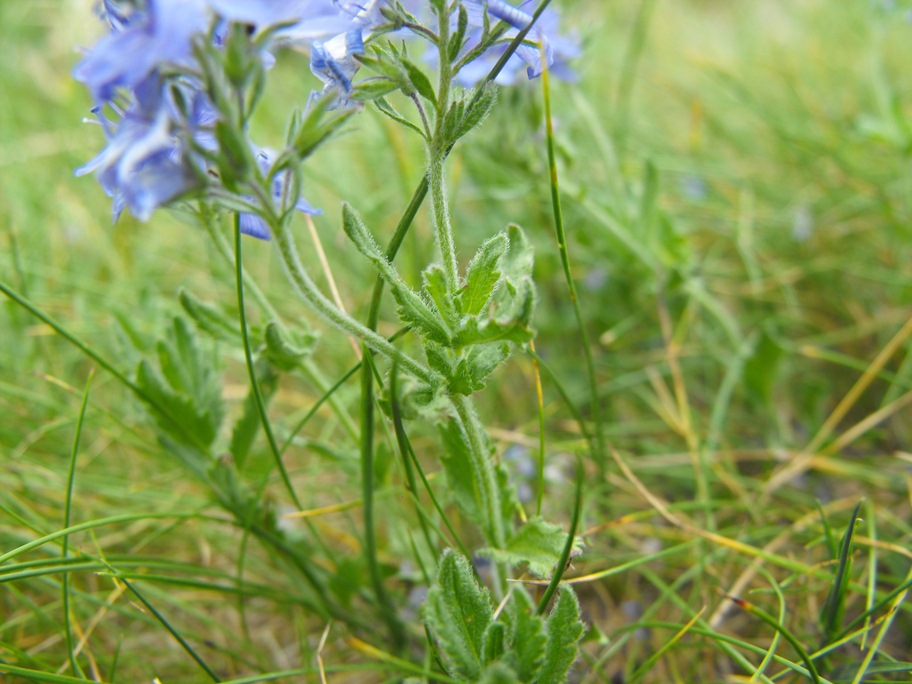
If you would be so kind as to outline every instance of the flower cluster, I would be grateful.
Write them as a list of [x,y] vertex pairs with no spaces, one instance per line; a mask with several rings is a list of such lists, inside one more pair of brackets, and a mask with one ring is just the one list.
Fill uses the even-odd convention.
[[[235,102],[244,100],[241,91],[273,64],[275,48],[288,45],[311,52],[311,70],[324,84],[323,91],[312,96],[332,98],[337,107],[355,107],[353,79],[360,66],[367,41],[390,32],[416,31],[415,17],[430,13],[427,0],[103,0],[103,14],[112,29],[76,66],[73,76],[87,86],[95,103],[93,112],[106,133],[107,146],[98,156],[76,171],[80,175],[95,172],[105,192],[112,197],[115,221],[125,207],[135,216],[145,221],[155,209],[193,193],[224,189],[254,207],[270,195],[303,212],[317,212],[301,198],[275,197],[275,183],[288,173],[263,162],[272,158],[248,140],[246,150],[230,149],[235,159],[243,156],[268,190],[257,199],[232,184],[222,171],[232,166],[218,161],[226,152],[218,127],[244,129],[249,112],[226,112]],[[457,59],[459,84],[475,85],[504,50],[511,37],[533,21],[525,5],[517,7],[503,0],[463,0],[452,4],[454,25],[460,12],[467,14],[469,27]],[[544,60],[558,76],[572,76],[564,61],[577,52],[576,42],[558,36],[556,14],[546,11],[501,74],[497,82],[511,83],[524,64],[530,78],[541,74]],[[232,71],[229,43],[239,27],[246,43],[248,62]],[[207,54],[226,65],[227,80],[237,88],[231,96],[219,91],[220,78],[214,78]],[[510,27],[484,51],[476,49],[488,27],[501,21]],[[268,229],[252,212],[241,222],[246,233],[268,239]],[[242,131],[230,138],[236,143],[247,135]]]

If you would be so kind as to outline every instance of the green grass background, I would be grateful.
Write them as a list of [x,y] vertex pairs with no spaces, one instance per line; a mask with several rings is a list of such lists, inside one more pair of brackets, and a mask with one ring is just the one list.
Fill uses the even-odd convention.
[[[577,84],[553,83],[559,169],[571,260],[595,354],[606,435],[617,456],[604,464],[587,461],[586,550],[569,575],[614,571],[577,586],[592,632],[575,675],[580,681],[735,682],[751,675],[723,645],[727,636],[755,667],[768,647],[797,663],[795,652],[753,614],[723,612],[734,592],[773,613],[813,652],[819,639],[819,618],[836,570],[832,546],[843,535],[852,507],[864,497],[847,602],[848,622],[903,583],[910,568],[912,228],[912,25],[901,2],[649,0],[556,3],[585,44]],[[69,71],[101,31],[88,2],[0,2],[0,278],[127,372],[176,314],[179,287],[233,310],[233,276],[201,230],[177,213],[161,211],[146,225],[126,216],[112,226],[109,202],[94,180],[71,173],[101,148],[101,129],[81,122],[90,102]],[[109,375],[94,376],[78,461],[73,521],[137,512],[139,519],[72,536],[72,549],[141,575],[143,592],[227,678],[313,664],[323,626],[300,610],[280,565],[261,550],[247,550],[246,623],[229,591],[241,538],[208,503],[207,493],[158,447],[141,408]],[[512,221],[523,225],[536,246],[538,348],[588,418],[585,368],[554,242],[538,81],[502,91],[500,108],[450,161],[452,205],[460,252],[467,259],[482,240]],[[62,527],[67,469],[83,389],[93,363],[14,303],[0,301],[0,554]],[[316,224],[348,311],[363,318],[373,277],[340,231],[339,201],[351,201],[385,242],[424,168],[418,142],[369,111],[306,165],[305,196],[326,211]],[[72,574],[74,623],[88,638],[81,663],[108,681],[204,682],[201,672],[148,612],[141,610],[97,564]],[[307,441],[291,457],[292,476],[305,507],[352,504],[313,521],[333,549],[337,571],[358,581],[359,530],[357,444],[328,409],[308,427]],[[34,568],[0,576],[0,661],[49,673],[67,667],[58,568],[43,574]],[[538,434],[532,363],[521,356],[500,371],[479,402],[501,450],[536,449]],[[545,378],[548,478],[545,507],[552,520],[569,518],[571,453],[586,450],[577,425]],[[279,145],[289,103],[302,104],[315,84],[303,56],[289,55],[277,66],[253,130],[257,143]],[[380,553],[403,597],[415,581],[403,563],[409,552],[398,472],[386,459],[389,520]],[[290,321],[307,315],[292,297],[270,244],[246,241],[245,262],[273,303]],[[330,681],[380,681],[391,675],[336,627],[321,652],[328,666],[365,665],[370,671],[335,672]],[[287,430],[321,394],[310,381],[284,377],[270,413]],[[853,681],[881,624],[825,658],[829,681]],[[901,603],[874,662],[912,661],[912,620]],[[316,353],[322,372],[332,382],[356,360],[345,338],[326,330]],[[414,281],[433,249],[428,216],[423,211],[398,263]],[[224,394],[234,415],[247,389],[241,350],[219,349]],[[59,549],[52,544],[15,559],[20,562],[56,559]],[[417,435],[417,449],[433,464],[434,437]],[[171,511],[200,512],[186,521],[142,516]],[[340,395],[355,417],[357,386],[350,385]],[[865,681],[908,681],[906,673],[871,674]],[[269,492],[280,512],[288,506],[278,485]],[[699,621],[678,641],[668,641],[698,613]],[[321,264],[309,247],[304,260],[318,274]],[[390,307],[383,330],[396,329]]]

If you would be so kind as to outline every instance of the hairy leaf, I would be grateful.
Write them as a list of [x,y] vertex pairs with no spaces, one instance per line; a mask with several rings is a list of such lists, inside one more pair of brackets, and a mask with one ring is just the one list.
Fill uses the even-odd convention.
[[[505,549],[488,549],[484,551],[497,561],[517,565],[527,564],[530,572],[539,577],[549,576],[560,558],[567,539],[566,533],[557,525],[546,521],[539,516],[535,516],[519,529],[507,542]],[[574,549],[582,548],[579,540],[575,540]]]
[[378,246],[371,233],[355,210],[347,203],[343,203],[343,224],[345,232],[361,253],[372,262],[389,286],[398,305],[398,312],[403,322],[413,326],[421,333],[439,344],[449,344],[452,336],[439,313],[423,298],[406,284]]
[[493,613],[489,592],[476,581],[470,562],[463,556],[449,550],[444,553],[439,567],[436,584],[429,592],[424,608],[425,622],[437,645],[445,668],[450,676],[460,681],[478,681],[483,673],[482,656],[485,632],[491,621]]
[[510,645],[506,660],[516,672],[520,681],[527,682],[535,681],[541,668],[546,644],[545,627],[545,620],[535,612],[535,606],[525,589],[520,585],[515,585],[511,593],[511,597],[505,608],[505,617],[508,627],[508,641]]
[[461,313],[468,315],[476,315],[481,313],[490,301],[501,275],[498,265],[500,260],[507,251],[509,244],[508,237],[502,233],[488,239],[482,244],[469,264],[466,274],[466,283],[458,298]]
[[578,644],[584,632],[584,626],[580,619],[580,609],[578,600],[572,589],[562,585],[555,605],[547,621],[545,654],[537,684],[561,684],[566,681],[567,673],[577,658],[579,651]]

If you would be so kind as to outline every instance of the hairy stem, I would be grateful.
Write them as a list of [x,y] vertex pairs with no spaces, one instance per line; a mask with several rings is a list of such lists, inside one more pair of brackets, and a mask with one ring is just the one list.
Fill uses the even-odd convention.
[[286,273],[298,295],[313,308],[316,313],[341,330],[360,339],[373,350],[397,361],[401,367],[424,381],[433,383],[434,377],[430,370],[399,350],[381,335],[365,326],[338,309],[332,302],[321,293],[309,276],[300,260],[291,234],[284,220],[273,221],[271,226]]

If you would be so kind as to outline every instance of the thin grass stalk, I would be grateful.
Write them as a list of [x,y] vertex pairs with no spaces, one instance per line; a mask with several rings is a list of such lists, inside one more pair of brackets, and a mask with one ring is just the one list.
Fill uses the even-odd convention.
[[[541,516],[545,483],[546,437],[546,428],[545,424],[543,390],[541,379],[541,372],[536,357],[531,357],[536,394],[537,411],[539,435],[538,446],[537,471],[536,475],[538,482],[536,502],[536,514]],[[535,351],[534,342],[530,340],[529,344],[530,350]]]
[[[374,379],[368,368],[361,376],[362,383],[360,404],[362,432],[360,441],[361,453],[362,506],[364,525],[364,556],[368,569],[381,618],[386,624],[396,650],[403,649],[405,642],[405,632],[404,627],[384,587],[376,546],[376,527],[374,521],[374,471],[373,442],[374,422],[373,418],[374,404],[371,390]],[[362,355],[362,364],[366,367],[373,365],[373,359],[365,345]]]
[[808,675],[815,684],[821,684],[821,678],[811,658],[806,650],[792,633],[779,621],[774,617],[749,601],[736,597],[729,597],[735,604],[770,626],[783,636],[795,650],[807,669]]
[[576,463],[576,478],[574,500],[570,525],[567,535],[567,539],[563,548],[553,576],[537,607],[536,611],[539,615],[543,614],[556,591],[562,578],[569,566],[572,551],[581,515],[583,497],[584,469],[581,458],[577,454]]
[[129,590],[159,622],[179,644],[184,651],[192,658],[209,677],[212,681],[217,683],[221,681],[219,677],[214,671],[187,641],[153,605],[135,587],[135,586],[124,577],[119,575],[114,568],[108,565],[109,569],[119,581],[123,583]]
[[[328,393],[329,402],[343,427],[352,439],[356,439],[358,431],[347,411],[340,401],[329,392],[330,386],[311,358],[305,358],[301,365],[304,372],[320,393]],[[228,242],[219,230],[211,215],[211,210],[203,204],[200,209],[200,216],[209,236],[221,257],[229,264],[234,265],[234,256]],[[263,310],[268,318],[277,322],[281,322],[282,318],[250,275],[244,270],[243,277],[245,292],[250,294],[256,302]]]
[[559,182],[555,151],[549,80],[549,71],[543,58],[542,83],[551,197],[555,231],[562,268],[586,363],[595,438],[595,451],[592,455],[600,474],[600,479],[604,480],[605,468],[605,443],[602,422],[601,403],[599,399],[595,365],[588,332],[585,325],[572,273],[561,204]]
[[246,366],[250,382],[261,423],[269,445],[271,453],[285,488],[298,510],[303,508],[291,482],[267,414],[265,403],[256,373],[251,350],[245,309],[242,246],[242,234],[240,228],[240,213],[234,213],[234,220],[236,288],[239,312],[239,322],[243,345]]
[[[71,520],[72,504],[75,481],[76,465],[81,437],[88,403],[89,391],[94,372],[90,371],[84,391],[77,422],[68,468],[64,518],[64,528],[69,528]],[[64,571],[62,579],[62,606],[68,659],[73,673],[86,678],[78,662],[73,646],[73,638],[69,603],[70,571]],[[63,536],[61,556],[67,562],[69,551],[69,535]]]

